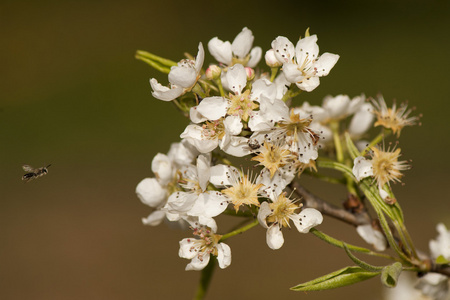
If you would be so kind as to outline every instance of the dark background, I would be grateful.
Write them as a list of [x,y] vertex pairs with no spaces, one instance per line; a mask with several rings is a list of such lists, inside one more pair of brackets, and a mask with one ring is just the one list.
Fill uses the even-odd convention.
[[[1,1],[0,10],[0,299],[190,299],[196,288],[200,273],[183,271],[188,261],[178,257],[178,241],[191,234],[170,229],[166,226],[146,227],[140,222],[150,211],[135,195],[135,187],[140,180],[153,175],[150,168],[152,158],[157,152],[167,153],[171,142],[176,142],[187,123],[170,104],[152,98],[148,78],[156,77],[166,84],[168,78],[133,58],[135,51],[141,49],[178,61],[186,51],[196,55],[198,42],[206,43],[214,36],[231,41],[245,25],[255,34],[255,43],[266,51],[275,37],[283,35],[294,41],[309,27],[312,34],[318,34],[320,51],[340,54],[340,61],[312,94],[302,94],[303,99],[318,105],[326,94],[347,94],[354,97],[362,92],[371,97],[382,91],[389,104],[395,98],[418,108],[415,114],[423,113],[422,126],[404,129],[400,141],[404,159],[412,159],[414,168],[404,178],[405,186],[395,185],[394,190],[405,211],[407,224],[418,247],[428,252],[428,239],[436,237],[435,224],[440,221],[450,225],[448,190],[449,105],[450,29],[449,1],[364,1],[319,2],[309,1],[216,1],[157,1]],[[208,299],[274,299],[381,299],[379,279],[334,291],[299,293],[289,292],[289,287],[351,264],[344,252],[323,243],[311,236],[285,230],[286,243],[280,250],[272,251],[266,246],[264,229],[258,228],[229,240],[234,260],[229,268],[216,271]],[[320,229],[336,237],[364,245],[351,228],[326,218]],[[305,184],[338,205],[345,199],[345,191],[302,178]],[[49,175],[26,184],[21,181],[23,163],[38,167],[50,164]],[[219,228],[225,231],[236,221],[231,217],[218,218]],[[214,61],[207,52],[205,65]]]

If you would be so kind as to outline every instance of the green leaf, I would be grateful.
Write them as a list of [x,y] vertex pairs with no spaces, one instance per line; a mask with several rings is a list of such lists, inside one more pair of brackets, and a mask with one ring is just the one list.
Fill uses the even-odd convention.
[[380,272],[370,272],[363,269],[359,267],[354,266],[350,267],[347,267],[337,271],[331,273],[308,282],[300,284],[291,288],[291,290],[298,291],[315,291],[331,289],[337,288],[357,283],[362,281],[367,280],[380,274]]
[[394,263],[394,264],[384,267],[381,273],[381,282],[386,286],[391,288],[396,286],[398,279],[399,276],[402,271],[402,264],[399,262]]
[[435,262],[437,263],[435,264],[450,264],[450,261],[446,259],[443,255],[439,255],[441,256],[437,257]]

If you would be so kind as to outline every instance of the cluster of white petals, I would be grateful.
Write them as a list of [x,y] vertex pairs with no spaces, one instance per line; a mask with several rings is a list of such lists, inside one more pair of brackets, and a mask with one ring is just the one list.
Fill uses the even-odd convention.
[[295,47],[291,41],[285,37],[281,36],[277,37],[272,43],[272,47],[275,56],[279,62],[283,64],[283,72],[288,82],[295,83],[299,89],[309,92],[315,89],[320,83],[319,77],[327,76],[331,70],[339,59],[339,55],[329,53],[325,53],[319,56],[319,48],[317,44],[317,35],[312,35],[299,40]]
[[183,59],[175,66],[171,67],[168,77],[169,83],[169,87],[163,86],[154,78],[150,79],[150,84],[153,90],[152,96],[160,100],[167,101],[171,101],[179,97],[188,91],[190,91],[197,82],[200,77],[200,73],[203,65],[205,54],[202,43],[199,43],[198,49],[198,53],[195,60]]

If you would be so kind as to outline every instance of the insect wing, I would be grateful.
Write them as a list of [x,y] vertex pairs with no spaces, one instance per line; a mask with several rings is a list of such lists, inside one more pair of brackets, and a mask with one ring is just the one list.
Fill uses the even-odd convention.
[[32,166],[28,165],[23,165],[22,167],[25,172],[34,172],[35,170]]

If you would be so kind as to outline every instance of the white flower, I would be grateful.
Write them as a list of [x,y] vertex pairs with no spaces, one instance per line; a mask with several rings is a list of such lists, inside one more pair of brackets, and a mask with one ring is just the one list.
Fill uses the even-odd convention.
[[293,45],[286,37],[277,37],[272,43],[272,47],[278,60],[283,63],[283,72],[289,82],[294,83],[302,90],[308,91],[308,92],[313,90],[320,84],[319,77],[326,76],[334,66],[339,58],[339,55],[328,53],[324,53],[319,58],[319,48],[317,44],[317,35],[313,35],[299,40],[295,48],[295,53],[293,50]]
[[275,250],[280,248],[284,243],[284,239],[281,230],[284,227],[290,227],[289,220],[293,222],[298,231],[302,233],[308,233],[310,229],[322,223],[323,219],[322,215],[318,210],[311,208],[307,208],[298,213],[294,212],[301,207],[293,201],[286,197],[285,193],[282,193],[273,198],[271,203],[267,202],[263,202],[258,213],[258,219],[260,224],[267,229],[266,237],[266,241],[269,247]]
[[253,68],[257,65],[262,55],[262,49],[259,47],[252,48],[254,37],[252,33],[248,28],[244,27],[240,33],[236,37],[232,44],[228,41],[224,42],[216,37],[215,37],[208,42],[208,48],[210,53],[217,61],[229,66],[231,66],[237,63]]
[[448,230],[447,229],[445,225],[441,223],[439,223],[436,228],[439,234],[437,238],[435,240],[431,240],[429,243],[429,247],[433,258],[435,259],[441,256],[450,261],[450,231]]
[[387,247],[387,243],[386,239],[383,234],[383,233],[378,230],[375,230],[371,224],[368,224],[364,225],[360,225],[356,227],[357,232],[367,243],[372,245],[376,251],[384,251]]
[[177,170],[183,166],[191,163],[194,157],[190,149],[182,143],[173,143],[168,155],[158,153],[152,161],[152,170],[156,178],[145,178],[136,186],[136,193],[141,202],[155,209],[148,217],[142,219],[142,222],[147,225],[155,226],[160,224],[165,217],[170,220],[177,221],[169,214],[161,210],[167,202],[169,196],[176,188],[177,174],[176,176]]
[[369,103],[363,103],[355,113],[352,118],[350,124],[348,128],[348,132],[352,137],[359,138],[371,128],[373,122],[374,116],[372,112],[374,107]]
[[326,121],[338,120],[342,119],[352,114],[359,109],[365,100],[365,95],[356,96],[352,99],[346,95],[339,95],[334,97],[330,96],[326,96],[323,101],[322,107],[324,108],[328,116],[328,120]]
[[198,217],[198,222],[203,225],[214,224],[212,218],[222,213],[227,207],[227,198],[222,194],[216,191],[210,191],[206,189],[210,178],[210,163],[211,155],[209,153],[199,155],[196,166],[191,165],[181,170],[180,185],[184,191],[178,191],[170,195],[166,204],[163,209],[174,216],[174,218],[184,218],[188,216]]
[[204,59],[204,50],[201,42],[199,43],[197,56],[195,60],[184,59],[179,62],[177,66],[173,66],[170,71],[168,76],[169,82],[169,87],[162,86],[155,78],[150,79],[150,83],[153,90],[152,95],[156,98],[165,101],[171,101],[191,90],[199,78]]
[[216,235],[214,231],[207,227],[203,226],[194,228],[194,233],[192,233],[200,238],[198,239],[186,238],[181,241],[180,242],[179,256],[182,258],[191,259],[191,262],[187,265],[185,270],[201,270],[208,265],[211,255],[217,256],[219,267],[223,269],[227,267],[231,264],[231,249],[226,243],[218,243],[222,235]]
[[449,290],[449,280],[447,276],[441,274],[435,273],[428,273],[419,280],[415,286],[415,288],[420,290],[422,294],[427,296],[434,300],[446,300],[450,299]]

